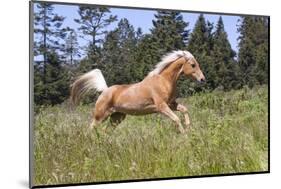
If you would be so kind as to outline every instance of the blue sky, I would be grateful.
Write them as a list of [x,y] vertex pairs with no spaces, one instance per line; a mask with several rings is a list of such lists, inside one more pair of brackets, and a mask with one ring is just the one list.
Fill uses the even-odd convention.
[[[120,8],[111,8],[111,12],[113,15],[117,15],[119,21],[122,18],[127,18],[129,21],[135,28],[140,27],[144,33],[149,33],[152,26],[152,20],[154,19],[154,15],[157,11],[149,10],[132,9]],[[80,26],[74,22],[74,19],[79,17],[77,10],[78,10],[78,6],[72,5],[54,5],[54,12],[65,17],[64,25],[72,28],[76,29]],[[238,51],[237,43],[237,39],[239,35],[237,31],[237,22],[239,18],[238,16],[223,15],[222,17],[227,34],[233,50]],[[189,22],[189,26],[186,28],[192,31],[199,14],[193,13],[182,12],[183,17],[185,22]],[[204,14],[206,20],[207,20],[215,25],[218,21],[219,15],[215,14]],[[81,38],[79,38],[78,41],[80,46],[86,45],[88,42]],[[117,25],[118,21],[108,26],[107,30],[113,30]],[[36,12],[36,5],[35,10]]]

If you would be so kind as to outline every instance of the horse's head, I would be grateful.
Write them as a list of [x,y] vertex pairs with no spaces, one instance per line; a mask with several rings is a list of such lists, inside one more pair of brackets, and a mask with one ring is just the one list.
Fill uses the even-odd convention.
[[188,57],[190,58],[186,59],[185,63],[183,65],[183,71],[184,75],[185,75],[192,78],[192,79],[197,81],[199,82],[203,82],[205,81],[205,77],[200,68],[199,64],[194,57]]

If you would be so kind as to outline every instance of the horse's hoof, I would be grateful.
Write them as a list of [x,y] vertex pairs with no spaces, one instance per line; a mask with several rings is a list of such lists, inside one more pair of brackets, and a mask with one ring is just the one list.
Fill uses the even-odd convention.
[[94,126],[90,125],[86,128],[86,131],[90,133],[91,132],[94,130]]
[[191,126],[189,123],[188,125],[186,125],[184,129],[187,131],[188,130],[192,127]]
[[106,125],[105,127],[101,127],[103,128],[101,129],[103,133],[105,133],[106,134],[108,130],[107,131],[108,127]]
[[179,126],[178,131],[182,134],[186,132],[184,128],[180,127]]

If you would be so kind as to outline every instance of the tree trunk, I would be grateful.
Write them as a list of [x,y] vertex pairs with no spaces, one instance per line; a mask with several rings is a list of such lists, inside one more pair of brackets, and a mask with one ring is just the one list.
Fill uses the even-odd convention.
[[47,42],[46,37],[47,37],[46,34],[47,36],[46,31],[47,33],[46,24],[47,9],[48,8],[44,7],[44,11],[43,26],[44,30],[43,31],[43,84],[47,83],[46,82],[46,73],[47,57],[47,45],[46,42],[47,44],[46,40]]

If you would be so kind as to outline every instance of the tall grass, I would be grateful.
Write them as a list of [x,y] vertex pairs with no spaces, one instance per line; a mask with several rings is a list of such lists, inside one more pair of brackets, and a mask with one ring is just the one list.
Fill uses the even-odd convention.
[[206,94],[200,94],[184,99],[179,100],[188,107],[192,124],[190,129],[186,135],[178,134],[172,122],[161,115],[155,114],[144,116],[128,116],[116,129],[110,128],[105,133],[102,128],[109,122],[107,121],[96,130],[88,130],[91,117],[92,106],[80,106],[72,111],[64,105],[59,105],[41,109],[35,117],[34,132],[34,146],[35,174],[34,181],[35,185],[50,184],[58,184],[84,182],[109,181],[127,179],[135,179],[200,175],[226,173],[268,171],[268,96],[267,85],[251,90],[247,88],[236,91],[225,92],[217,91]]

